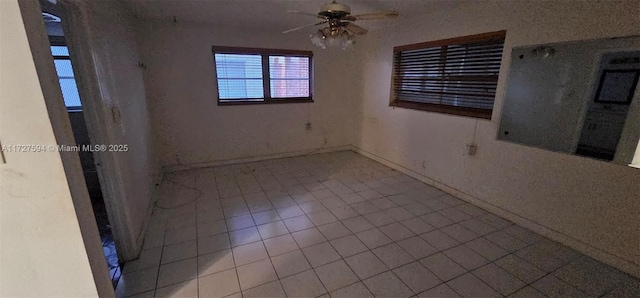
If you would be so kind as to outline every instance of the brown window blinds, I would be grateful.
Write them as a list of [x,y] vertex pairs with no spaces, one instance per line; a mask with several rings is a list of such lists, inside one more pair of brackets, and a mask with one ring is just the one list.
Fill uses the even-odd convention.
[[391,105],[437,112],[482,118],[491,118],[504,45],[505,31],[495,32],[436,41],[397,47],[394,48],[394,59],[393,96]]

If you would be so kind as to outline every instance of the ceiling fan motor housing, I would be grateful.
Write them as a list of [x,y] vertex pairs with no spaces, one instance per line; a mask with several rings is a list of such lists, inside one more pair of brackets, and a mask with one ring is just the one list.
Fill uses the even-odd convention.
[[319,15],[332,19],[339,19],[344,17],[350,14],[351,10],[349,6],[344,4],[333,2],[334,3],[327,4],[322,6],[321,11]]

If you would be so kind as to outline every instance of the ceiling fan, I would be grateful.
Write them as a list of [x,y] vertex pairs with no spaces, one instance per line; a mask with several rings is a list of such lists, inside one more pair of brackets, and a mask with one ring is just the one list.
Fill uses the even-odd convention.
[[321,29],[315,34],[311,35],[312,42],[317,45],[323,48],[327,46],[341,45],[345,48],[354,43],[354,35],[361,35],[366,34],[368,30],[353,23],[359,20],[369,20],[390,19],[397,18],[399,14],[397,11],[384,11],[353,15],[351,13],[351,8],[345,4],[338,3],[334,0],[333,2],[322,6],[320,12],[316,14],[290,10],[286,12],[311,16],[322,20],[312,24],[296,27],[282,32],[287,33],[310,27],[328,24],[328,26]]

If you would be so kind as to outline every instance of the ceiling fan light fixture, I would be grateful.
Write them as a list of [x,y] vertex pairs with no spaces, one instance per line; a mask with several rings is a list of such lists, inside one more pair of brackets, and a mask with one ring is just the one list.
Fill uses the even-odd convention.
[[334,0],[333,2],[322,6],[320,12],[315,14],[291,10],[286,12],[312,16],[323,20],[315,23],[298,27],[283,31],[284,34],[310,27],[328,24],[327,26],[310,35],[312,43],[324,49],[328,47],[341,47],[345,49],[349,47],[355,43],[355,35],[364,35],[369,31],[353,23],[358,20],[392,19],[398,17],[398,12],[394,11],[383,11],[363,14],[351,15],[351,8],[345,4],[338,3]]
[[315,33],[310,35],[311,42],[315,45],[324,49],[328,47],[341,47],[342,49],[346,49],[351,46],[355,43],[354,36],[346,30],[339,28],[337,30],[333,30],[328,27],[319,30]]

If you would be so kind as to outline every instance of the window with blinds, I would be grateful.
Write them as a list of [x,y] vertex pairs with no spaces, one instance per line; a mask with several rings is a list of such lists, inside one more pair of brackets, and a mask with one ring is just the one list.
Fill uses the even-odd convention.
[[450,114],[490,119],[492,114],[506,31],[495,32],[436,41],[403,46],[394,48],[394,56],[393,95],[391,105]]
[[212,47],[214,58],[218,95],[218,105],[263,103],[279,103],[312,102],[312,52],[307,51],[243,48],[219,47]]

